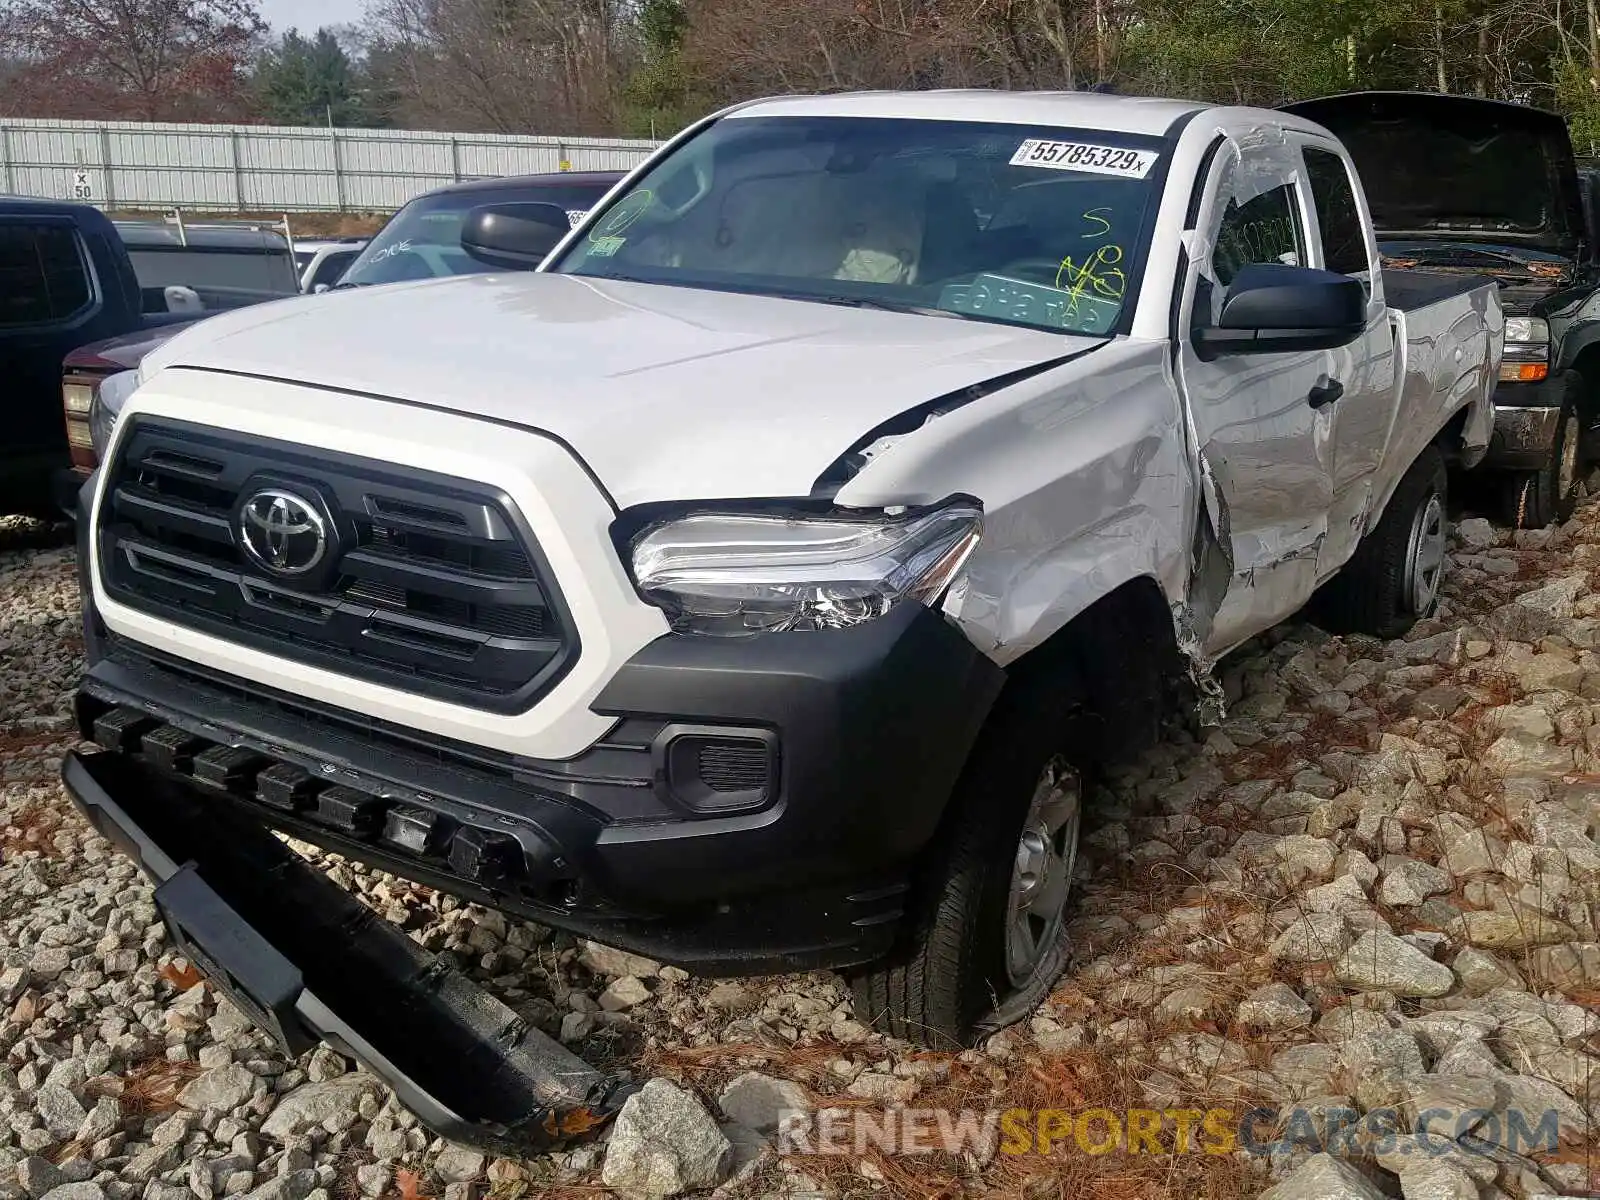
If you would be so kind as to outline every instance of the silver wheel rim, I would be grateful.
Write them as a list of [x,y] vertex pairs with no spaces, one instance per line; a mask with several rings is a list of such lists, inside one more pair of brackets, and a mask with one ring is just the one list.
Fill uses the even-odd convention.
[[1062,759],[1054,758],[1045,766],[1037,783],[1018,842],[1008,904],[1005,947],[1007,972],[1013,987],[1022,988],[1029,983],[1058,940],[1075,863],[1082,808],[1081,777]]
[[1578,418],[1573,414],[1564,422],[1562,451],[1558,464],[1557,484],[1558,488],[1558,498],[1563,500],[1571,494],[1576,486],[1578,457],[1581,432]]
[[1408,593],[1412,615],[1421,616],[1429,614],[1438,595],[1446,548],[1445,518],[1441,497],[1434,491],[1415,516],[1410,536],[1407,560]]

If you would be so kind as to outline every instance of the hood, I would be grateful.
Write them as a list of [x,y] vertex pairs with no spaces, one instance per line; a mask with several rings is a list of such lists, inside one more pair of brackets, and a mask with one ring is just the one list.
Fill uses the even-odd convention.
[[1357,166],[1379,236],[1484,240],[1525,245],[1574,259],[1587,236],[1573,150],[1564,120],[1552,112],[1498,101],[1424,93],[1367,92],[1330,97],[1288,105],[1283,110],[1323,126],[1343,142]]
[[74,350],[65,359],[65,367],[100,371],[138,368],[146,356],[200,319],[179,321],[140,330],[85,345]]
[[382,286],[272,303],[215,316],[170,342],[147,362],[147,372],[170,366],[214,369],[414,402],[547,432],[561,438],[584,460],[621,507],[656,500],[808,495],[815,480],[862,436],[907,410],[1001,376],[1093,349],[1106,341],[981,322],[684,288],[539,273],[507,273]]

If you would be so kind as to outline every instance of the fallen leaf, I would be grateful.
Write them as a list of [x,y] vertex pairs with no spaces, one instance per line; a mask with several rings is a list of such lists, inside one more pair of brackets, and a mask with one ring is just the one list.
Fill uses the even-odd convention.
[[394,1181],[399,1193],[401,1200],[424,1200],[423,1194],[419,1192],[420,1176],[415,1172],[402,1169],[395,1172]]
[[180,991],[187,991],[205,981],[192,964],[185,963],[181,969],[170,962],[161,966],[158,972],[160,976]]
[[561,1114],[558,1121],[558,1129],[564,1136],[577,1136],[588,1132],[604,1123],[605,1118],[591,1109],[580,1107]]

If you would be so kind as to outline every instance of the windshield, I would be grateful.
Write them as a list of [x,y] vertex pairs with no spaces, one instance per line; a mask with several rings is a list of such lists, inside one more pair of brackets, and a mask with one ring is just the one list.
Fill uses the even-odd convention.
[[948,121],[842,117],[736,117],[722,119],[655,166],[614,202],[553,269],[576,275],[726,290],[998,321],[1046,329],[1101,334],[1115,330],[1138,279],[1162,142],[1155,138],[1086,130]]
[[515,188],[478,189],[425,196],[413,200],[396,213],[362,251],[341,277],[340,286],[379,284],[485,272],[495,269],[469,256],[460,246],[460,235],[467,215],[475,208],[489,204],[535,202],[555,204],[565,209],[574,225],[609,189],[609,184],[583,184],[558,183]]

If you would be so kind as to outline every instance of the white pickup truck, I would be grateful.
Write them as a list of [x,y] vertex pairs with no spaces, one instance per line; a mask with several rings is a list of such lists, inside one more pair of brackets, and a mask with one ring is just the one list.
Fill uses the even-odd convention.
[[[218,315],[152,354],[117,417],[79,522],[91,663],[78,700],[82,730],[106,750],[69,761],[66,781],[84,809],[163,878],[187,859],[226,900],[249,873],[171,814],[276,829],[517,915],[710,974],[838,967],[856,980],[857,1015],[906,1037],[958,1043],[1026,1014],[1063,970],[1063,921],[1088,773],[1154,735],[1166,686],[1312,602],[1330,627],[1395,636],[1432,609],[1445,557],[1447,463],[1474,464],[1487,447],[1504,324],[1493,282],[1381,270],[1360,182],[1342,145],[1318,125],[1280,112],[1092,95],[938,92],[773,99],[743,105],[696,123],[615,188],[578,228],[536,209],[466,222],[473,253],[540,269],[382,287]],[[323,950],[263,934],[311,980]],[[301,1003],[295,1022],[325,1035],[326,1010]],[[205,938],[169,907],[206,962]]]

